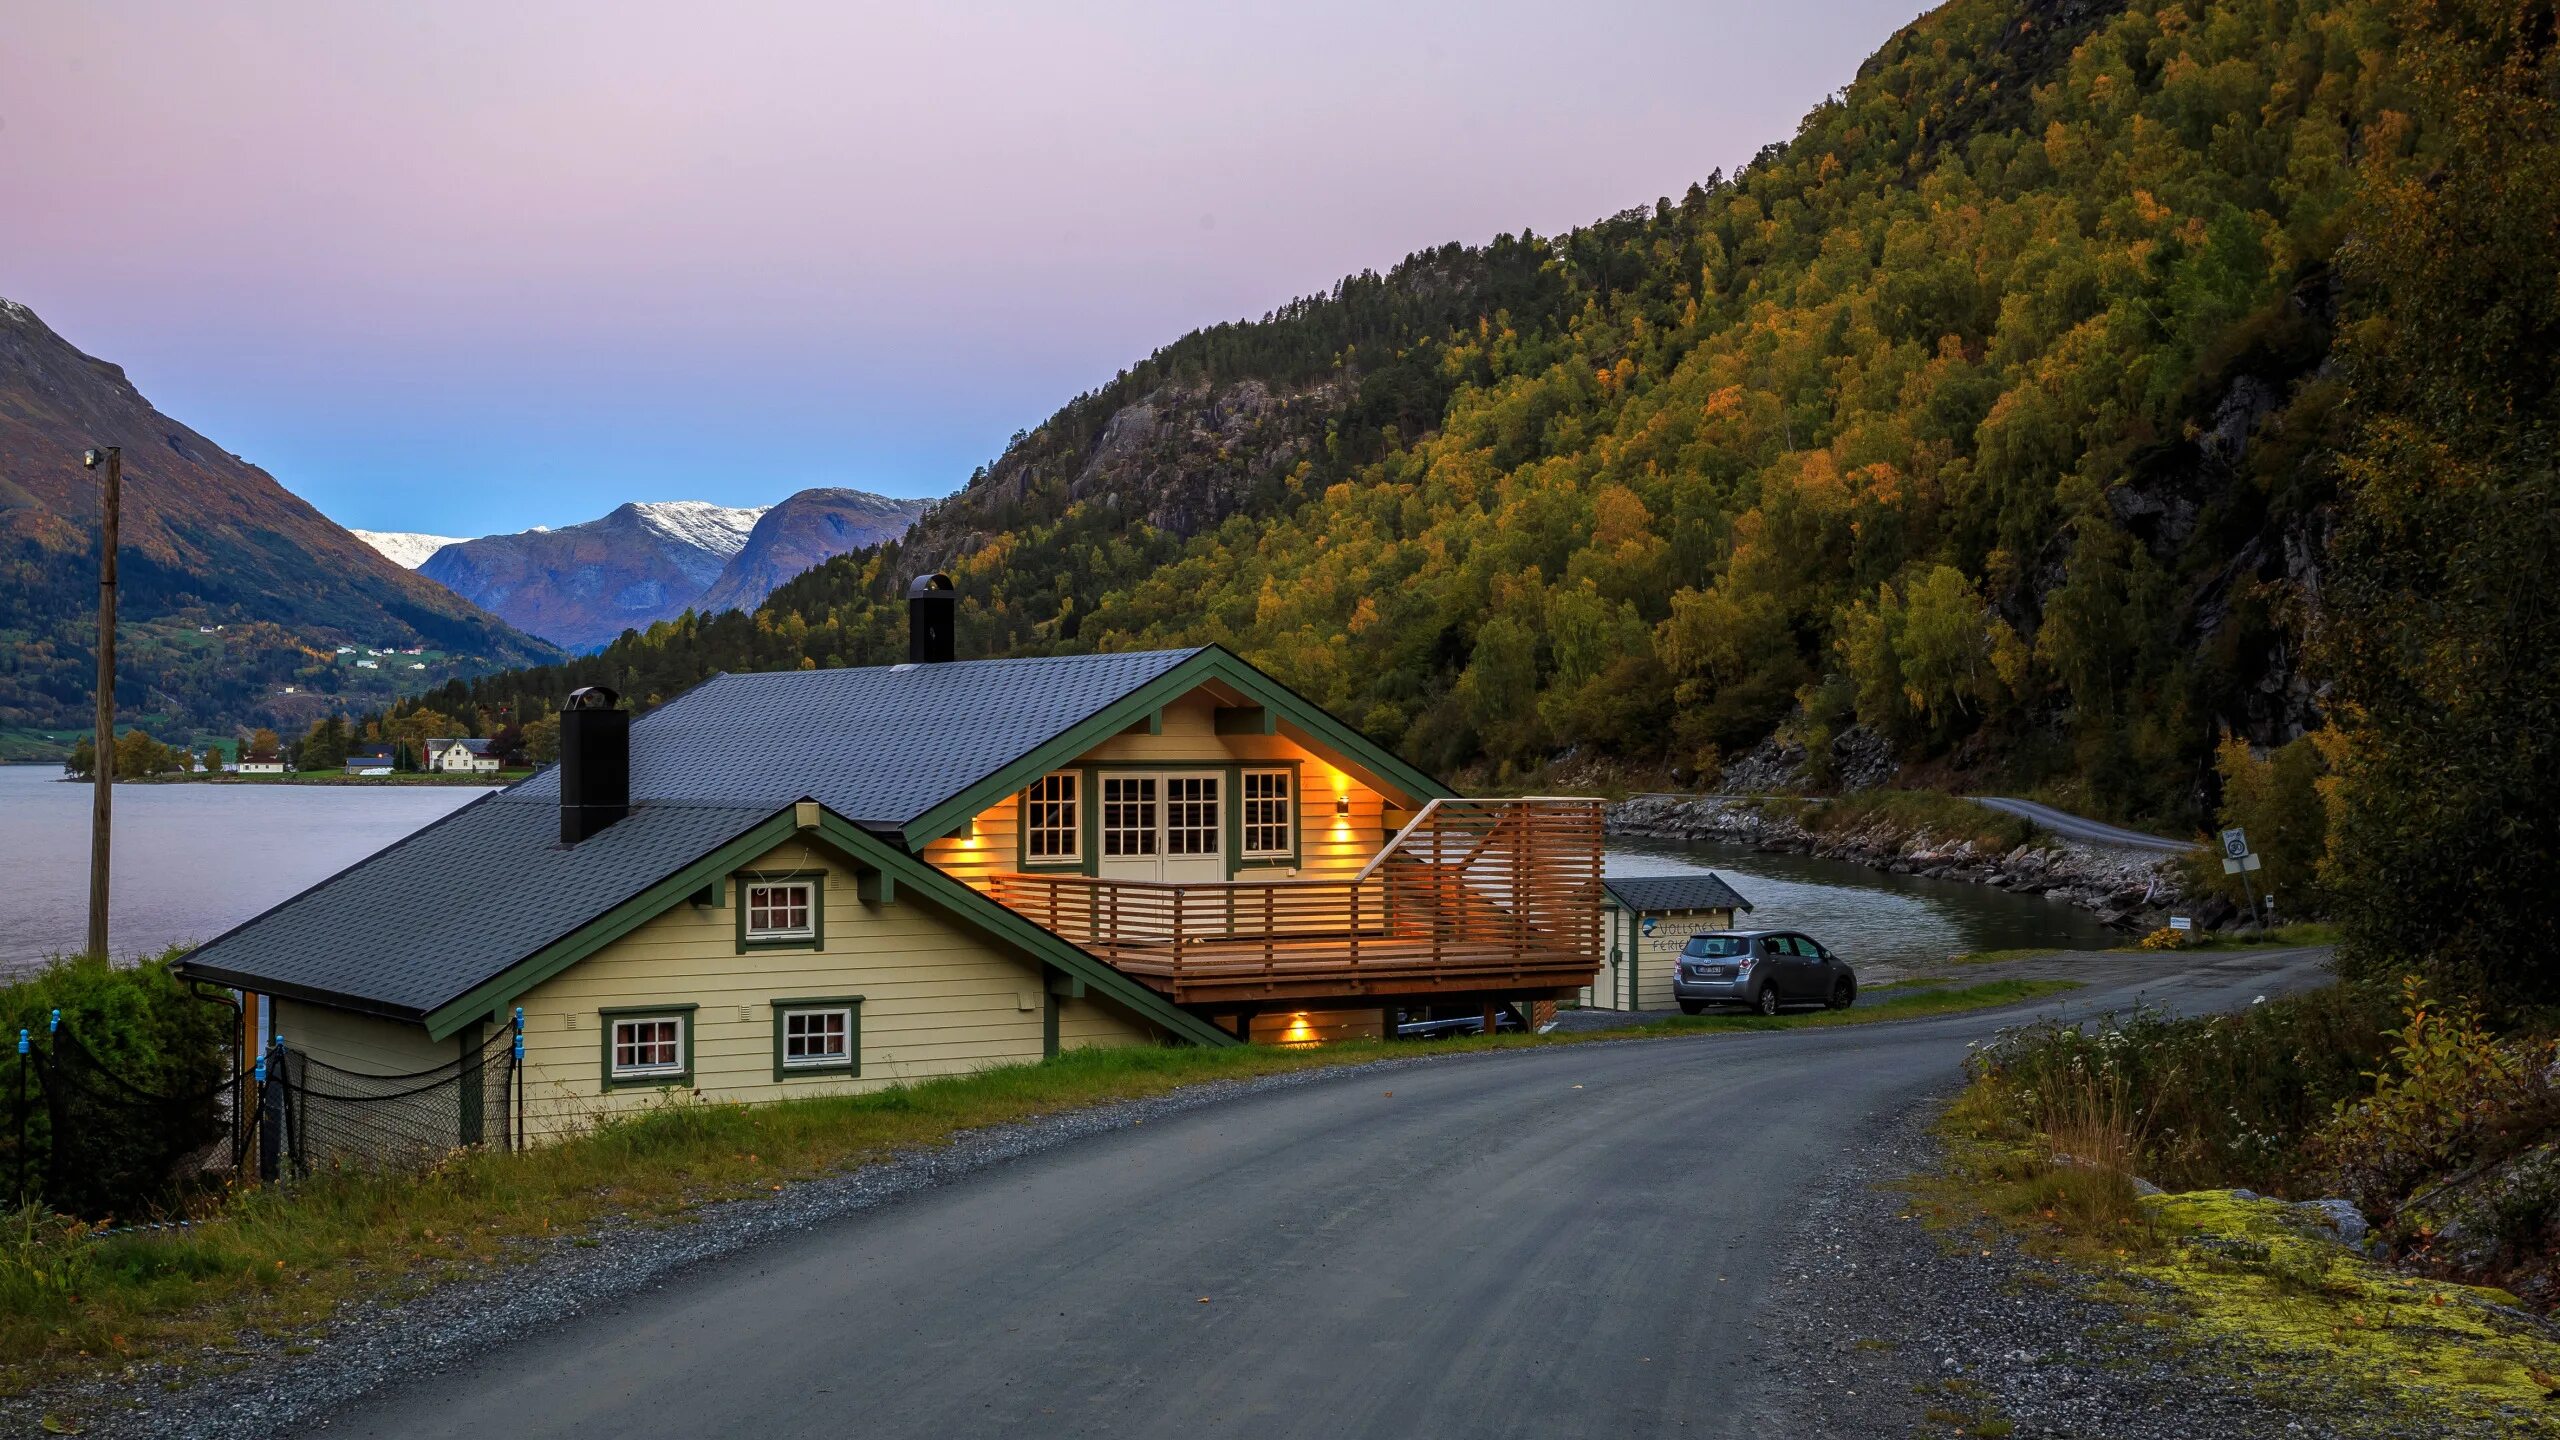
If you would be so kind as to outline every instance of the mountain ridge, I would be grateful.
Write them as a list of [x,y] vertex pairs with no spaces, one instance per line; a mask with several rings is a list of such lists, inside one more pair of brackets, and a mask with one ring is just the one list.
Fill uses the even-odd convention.
[[[298,726],[322,708],[380,706],[412,687],[561,653],[389,561],[261,470],[151,406],[118,365],[81,352],[22,303],[0,300],[0,730],[86,730],[93,719],[96,476],[81,467],[80,453],[97,444],[121,446],[124,470],[118,702],[122,714],[164,738],[230,733],[244,725]],[[426,675],[355,672],[336,663],[335,646],[395,644],[435,651]]]

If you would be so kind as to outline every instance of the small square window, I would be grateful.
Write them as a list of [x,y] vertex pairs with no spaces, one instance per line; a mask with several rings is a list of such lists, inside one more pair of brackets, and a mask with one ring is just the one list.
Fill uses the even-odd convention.
[[608,1079],[614,1081],[685,1080],[689,1069],[686,1040],[687,1017],[679,1014],[614,1017],[610,1023],[608,1054]]
[[1242,809],[1243,851],[1246,856],[1260,858],[1285,857],[1293,853],[1295,824],[1292,808],[1293,772],[1285,770],[1246,771],[1242,776]]
[[808,941],[818,938],[818,886],[815,880],[749,881],[743,886],[744,939],[752,943]]
[[774,1002],[774,1076],[778,1081],[794,1074],[818,1072],[859,1074],[859,998],[779,1000]]
[[1042,777],[1022,793],[1022,822],[1025,859],[1032,862],[1070,862],[1079,858],[1081,830],[1077,773],[1065,772]]

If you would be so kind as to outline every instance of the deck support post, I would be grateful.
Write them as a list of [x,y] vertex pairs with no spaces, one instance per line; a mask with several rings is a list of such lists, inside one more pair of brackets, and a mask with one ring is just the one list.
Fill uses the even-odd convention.
[[1489,1036],[1496,1033],[1501,1000],[1497,997],[1490,997],[1484,1002],[1482,1024],[1482,1033]]

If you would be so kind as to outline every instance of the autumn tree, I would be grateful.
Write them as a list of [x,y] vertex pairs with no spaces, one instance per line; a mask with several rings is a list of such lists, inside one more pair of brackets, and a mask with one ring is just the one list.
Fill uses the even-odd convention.
[[2548,960],[2552,878],[2560,864],[2560,514],[2560,288],[2552,285],[2553,241],[2560,228],[2560,62],[2550,5],[2499,0],[2410,0],[2402,6],[2421,134],[2413,156],[2374,146],[2352,217],[2357,240],[2343,258],[2357,317],[2344,351],[2354,438],[2342,460],[2346,511],[2335,541],[2323,644],[2336,681],[2339,801],[2328,877],[2344,927],[2342,970],[2382,978],[2419,966],[2502,1007],[2560,1001],[2560,968]]

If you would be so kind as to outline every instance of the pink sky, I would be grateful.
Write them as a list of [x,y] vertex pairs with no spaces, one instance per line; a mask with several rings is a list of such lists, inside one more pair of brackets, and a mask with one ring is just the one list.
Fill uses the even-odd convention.
[[1666,194],[1781,137],[1913,11],[1914,0],[1781,7],[1716,0],[1680,4],[851,6],[817,3],[125,3],[61,0],[17,9],[0,55],[0,291],[33,307],[78,346],[124,365],[160,407],[258,462],[346,524],[462,535],[578,520],[630,498],[763,503],[808,483],[938,495],[1059,404],[1193,326],[1252,314],[1423,246],[1528,228],[1548,233]]

